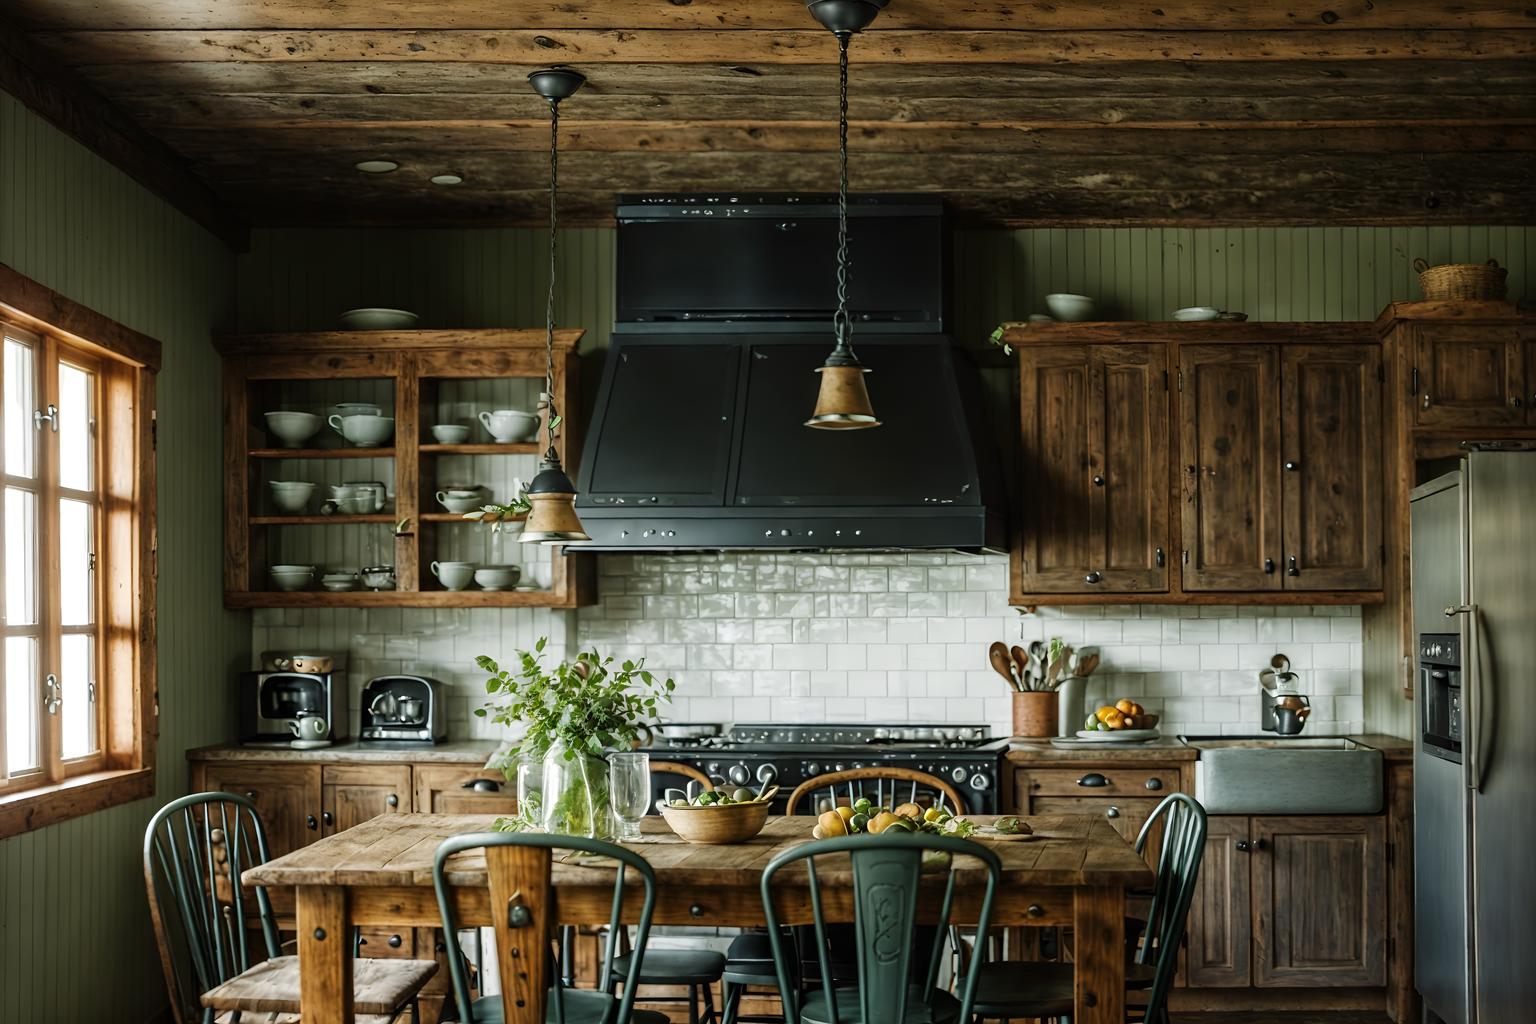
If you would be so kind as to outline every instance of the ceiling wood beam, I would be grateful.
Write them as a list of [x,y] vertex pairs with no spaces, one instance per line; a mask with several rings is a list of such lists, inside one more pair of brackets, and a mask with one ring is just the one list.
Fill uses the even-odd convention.
[[[772,31],[734,30],[427,30],[187,31],[147,30],[37,32],[32,39],[73,64],[209,61],[337,61],[539,63],[731,63],[824,64],[835,60],[835,44],[827,32],[816,29]],[[1077,32],[872,29],[862,34],[855,49],[855,63],[901,62],[1049,64],[1061,62],[1144,61],[1148,59],[1213,62],[1227,61],[1522,60],[1536,56],[1536,30],[1374,30],[1172,31],[1150,32],[1101,30]]]
[[0,20],[0,89],[167,201],[237,252],[248,246],[248,229],[220,205],[212,190],[189,170],[184,159],[87,86],[80,77],[33,47],[22,32]]
[[[209,29],[401,29],[434,28],[503,30],[509,27],[540,29],[743,29],[776,30],[805,28],[809,19],[801,2],[750,0],[457,0],[449,5],[436,0],[325,0],[324,5],[253,0],[8,0],[15,17],[29,27],[109,30],[158,29],[205,31]],[[1529,12],[1520,5],[1496,0],[1327,0],[1285,3],[1232,3],[1225,0],[1138,0],[1110,3],[1062,3],[1057,0],[1015,0],[1000,3],[977,0],[898,0],[879,16],[881,27],[923,30],[1025,28],[1049,31],[1118,30],[1314,30],[1476,28],[1507,29],[1530,27]]]

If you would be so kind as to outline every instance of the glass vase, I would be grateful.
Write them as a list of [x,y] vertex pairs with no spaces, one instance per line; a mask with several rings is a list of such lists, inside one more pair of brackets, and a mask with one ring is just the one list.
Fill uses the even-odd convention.
[[543,830],[548,833],[582,836],[611,841],[616,833],[609,798],[609,764],[602,758],[570,750],[558,740],[547,751],[543,764]]

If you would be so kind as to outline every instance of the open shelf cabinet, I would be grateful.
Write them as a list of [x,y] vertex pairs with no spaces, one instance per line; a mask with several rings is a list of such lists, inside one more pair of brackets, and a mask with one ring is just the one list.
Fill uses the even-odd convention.
[[[507,532],[493,550],[488,528],[443,509],[436,492],[453,485],[483,484],[487,501],[505,501],[535,474],[543,442],[532,438],[497,443],[476,418],[479,411],[511,408],[538,413],[542,438],[543,410],[537,407],[545,372],[544,332],[538,329],[290,333],[224,337],[214,343],[224,358],[225,602],[228,607],[572,607],[595,600],[593,556],[521,543]],[[444,589],[430,569],[434,560],[520,565],[522,590]],[[326,422],[332,406],[342,403],[370,403],[395,420],[393,437],[376,447],[354,447]],[[575,346],[584,332],[569,328],[555,332],[554,396],[559,410],[570,411],[577,403]],[[331,592],[319,588],[321,572],[393,564],[396,589]],[[388,497],[382,509],[325,514],[321,508],[333,484],[382,482]],[[319,415],[320,431],[300,448],[288,448],[268,431],[264,413],[281,410]],[[285,511],[273,506],[269,483],[280,480],[313,482],[315,490],[301,510]],[[274,564],[315,565],[317,579],[303,590],[277,590],[267,571]],[[574,476],[579,450],[571,418],[565,418],[555,442],[563,463]],[[462,444],[436,444],[430,427],[445,423],[468,425],[471,437]]]

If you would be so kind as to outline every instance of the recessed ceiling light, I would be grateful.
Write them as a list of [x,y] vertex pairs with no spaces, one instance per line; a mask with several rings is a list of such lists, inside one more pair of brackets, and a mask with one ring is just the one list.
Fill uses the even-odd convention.
[[448,173],[434,175],[429,179],[431,183],[438,185],[447,186],[456,185],[463,182],[463,177],[457,174]]
[[382,159],[363,160],[355,164],[356,169],[363,172],[377,174],[392,172],[400,166],[397,162]]

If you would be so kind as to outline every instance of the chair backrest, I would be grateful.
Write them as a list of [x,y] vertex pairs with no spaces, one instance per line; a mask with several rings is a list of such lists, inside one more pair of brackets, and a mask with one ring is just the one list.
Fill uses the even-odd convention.
[[[831,969],[821,879],[817,869],[817,858],[847,853],[850,857],[861,1021],[904,1021],[907,1008],[925,852],[938,851],[949,855],[942,897],[935,922],[935,939],[919,998],[933,998],[955,898],[955,857],[974,857],[986,871],[986,886],[976,922],[976,949],[983,949],[1002,866],[997,855],[980,842],[925,834],[883,834],[837,837],[799,845],[779,853],[765,868],[760,887],[786,1020],[799,1020],[803,998],[794,966],[798,959],[781,929],[773,895],[774,876],[790,866],[805,861],[822,990],[833,1024],[837,1024],[836,989]],[[976,955],[966,973],[958,1020],[968,1020],[983,956]]]
[[[197,793],[174,800],[152,816],[144,835],[143,862],[146,890],[168,990],[177,1022],[184,1024],[200,1019],[211,1022],[214,1012],[200,1007],[201,994],[260,962],[279,955],[280,947],[273,911],[266,890],[258,885],[248,890],[239,883],[242,872],[269,859],[265,833],[253,802],[234,793]],[[252,917],[261,930],[261,943],[251,943]]]
[[[897,766],[876,766],[825,773],[804,781],[791,792],[786,805],[785,814],[819,813],[821,801],[835,807],[840,803],[850,805],[860,797],[866,797],[876,806],[894,807],[909,802],[926,806],[945,806],[954,814],[964,813],[965,805],[960,794],[948,781],[928,773]],[[802,810],[801,801],[808,801],[812,805]]]
[[1145,964],[1155,961],[1154,980],[1148,999],[1146,1021],[1157,1020],[1163,1011],[1176,968],[1179,948],[1184,935],[1188,911],[1196,891],[1199,868],[1203,859],[1207,829],[1206,812],[1200,803],[1186,794],[1176,793],[1168,796],[1158,805],[1141,829],[1135,844],[1137,852],[1142,852],[1155,827],[1162,824],[1162,843],[1154,888],[1145,928],[1135,953],[1135,962]]
[[[629,1021],[655,904],[656,886],[654,871],[642,857],[621,846],[585,837],[531,833],[485,832],[451,837],[439,845],[434,859],[433,878],[445,935],[454,936],[459,926],[453,895],[453,868],[447,863],[456,853],[484,849],[492,922],[495,931],[505,1024],[544,1024],[548,1002],[553,998],[556,1024],[566,1021],[559,969],[554,952],[556,924],[551,887],[552,853],[557,850],[577,851],[617,861],[607,943],[598,988],[606,992],[618,934],[623,926],[626,867],[633,869],[642,882],[643,899],[629,971],[614,1021]],[[453,994],[462,1020],[473,1020],[467,973],[461,957],[448,957]]]
[[[712,790],[714,786],[708,775],[696,767],[685,763],[653,759],[648,763],[653,780],[660,776],[677,776],[686,781],[696,781],[706,790]],[[664,778],[659,781],[664,783],[668,781]]]

